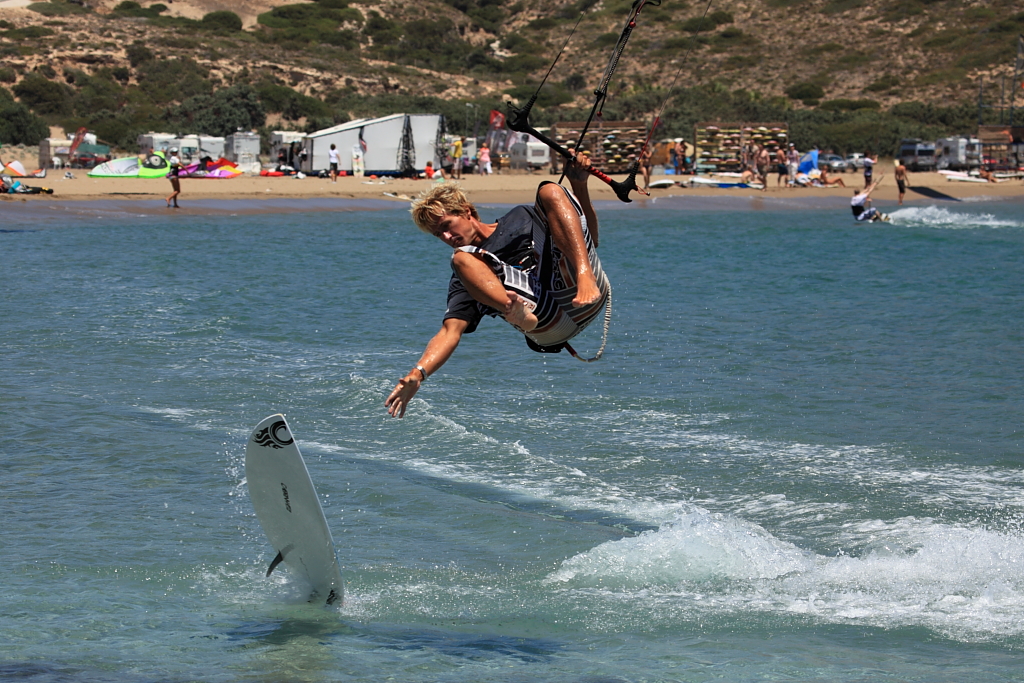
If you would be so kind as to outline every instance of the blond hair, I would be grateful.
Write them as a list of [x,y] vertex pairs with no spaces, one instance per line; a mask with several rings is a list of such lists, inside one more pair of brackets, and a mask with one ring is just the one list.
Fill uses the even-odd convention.
[[428,234],[434,235],[437,227],[445,215],[468,216],[480,220],[476,209],[468,199],[464,191],[458,183],[450,181],[435,186],[431,189],[422,193],[412,204],[410,212],[415,223],[419,229]]

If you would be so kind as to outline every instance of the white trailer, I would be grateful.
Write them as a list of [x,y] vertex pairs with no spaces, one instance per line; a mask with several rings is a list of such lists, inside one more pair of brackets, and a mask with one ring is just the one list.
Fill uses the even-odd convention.
[[295,156],[298,150],[304,145],[305,133],[300,131],[273,131],[270,136],[270,165],[276,167],[280,162],[298,168],[298,160]]
[[155,152],[160,151],[166,153],[169,148],[174,145],[170,144],[178,137],[174,134],[149,132],[150,133],[140,134],[137,138],[137,145],[141,153],[149,153],[151,150]]
[[260,136],[254,131],[240,131],[227,136],[226,143],[225,158],[234,163],[241,171],[251,173],[258,173],[261,169],[259,158],[260,146]]
[[941,139],[936,141],[936,165],[938,170],[968,170],[981,167],[981,144],[977,138],[958,136]]
[[550,149],[542,142],[528,133],[512,133],[515,137],[509,148],[510,167],[514,169],[523,169],[534,170],[542,168],[550,163]]
[[443,130],[444,122],[441,115],[395,114],[374,119],[362,119],[349,122],[309,134],[304,140],[306,157],[302,170],[311,173],[329,169],[329,152],[331,145],[335,145],[339,158],[339,171],[353,172],[353,153],[362,150],[365,175],[403,175],[422,172],[429,160],[437,169],[445,155]]

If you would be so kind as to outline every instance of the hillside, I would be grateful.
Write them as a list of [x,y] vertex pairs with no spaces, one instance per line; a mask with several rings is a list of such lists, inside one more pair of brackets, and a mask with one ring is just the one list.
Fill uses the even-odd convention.
[[[541,99],[537,122],[571,117],[587,106],[629,9],[629,0],[514,0],[320,0],[311,4],[268,0],[165,0],[166,4],[101,0],[36,2],[0,1],[0,84],[50,125],[89,126],[110,142],[130,146],[135,131],[150,127],[225,122],[223,111],[232,110],[231,122],[298,128],[325,125],[389,108],[442,108],[456,133],[480,119],[504,97],[525,98],[531,94],[582,10],[585,14]],[[814,119],[816,112],[885,111],[913,101],[931,109],[922,125],[960,126],[970,119],[981,81],[989,84],[988,101],[998,104],[1000,79],[1012,79],[1018,34],[1024,33],[1024,14],[1014,0],[714,0],[704,21],[705,3],[667,0],[645,8],[611,87],[608,114],[649,118],[661,106],[670,83],[679,90],[665,114],[667,132],[684,130],[695,118],[766,113]],[[959,106],[955,116],[934,111]]]

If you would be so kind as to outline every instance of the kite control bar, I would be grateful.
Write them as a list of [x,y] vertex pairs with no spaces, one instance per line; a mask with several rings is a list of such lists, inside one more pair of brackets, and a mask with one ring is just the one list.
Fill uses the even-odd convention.
[[[506,121],[508,128],[516,132],[527,133],[538,139],[567,160],[571,161],[575,159],[574,154],[558,143],[538,131],[529,124],[528,118],[529,108],[520,109],[509,103]],[[639,163],[635,160],[625,181],[617,181],[595,167],[588,167],[588,172],[609,185],[620,200],[626,203],[631,203],[629,193],[634,190],[639,191],[636,181]]]

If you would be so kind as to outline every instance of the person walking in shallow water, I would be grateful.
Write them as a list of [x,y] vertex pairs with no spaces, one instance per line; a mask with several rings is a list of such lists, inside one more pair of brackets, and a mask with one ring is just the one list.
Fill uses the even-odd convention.
[[166,199],[167,207],[171,209],[173,201],[173,208],[179,208],[177,199],[180,194],[180,182],[179,171],[181,167],[181,163],[180,159],[177,155],[178,151],[177,148],[171,148],[169,152],[171,156],[168,160],[169,164],[169,171],[167,176],[171,182],[172,192]]

